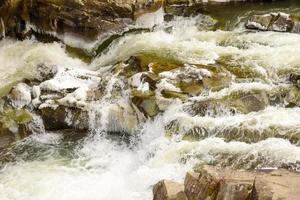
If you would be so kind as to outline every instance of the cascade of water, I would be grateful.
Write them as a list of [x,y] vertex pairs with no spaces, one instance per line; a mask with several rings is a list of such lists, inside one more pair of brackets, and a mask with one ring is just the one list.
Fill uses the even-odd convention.
[[[299,70],[300,58],[300,35],[268,32],[247,33],[240,28],[233,31],[210,31],[205,28],[212,25],[211,19],[202,17],[178,18],[167,24],[161,24],[153,32],[128,35],[112,44],[106,54],[97,57],[91,65],[84,65],[76,59],[70,58],[60,44],[42,44],[31,41],[13,42],[4,41],[0,47],[0,60],[6,71],[13,66],[22,67],[27,66],[32,67],[40,63],[48,63],[64,67],[78,66],[98,77],[94,81],[77,68],[73,70],[68,69],[61,76],[46,82],[58,93],[68,91],[63,87],[69,84],[71,89],[76,88],[77,92],[88,91],[90,85],[97,85],[98,98],[87,103],[89,130],[88,136],[84,135],[79,139],[71,134],[63,134],[59,132],[48,132],[39,135],[35,134],[18,144],[12,149],[17,161],[0,170],[0,199],[22,199],[26,200],[47,199],[65,200],[70,199],[148,200],[152,198],[151,186],[161,179],[181,180],[187,170],[191,169],[197,164],[212,164],[253,169],[255,167],[277,167],[287,163],[296,163],[300,158],[300,150],[296,143],[299,139],[300,131],[300,109],[296,107],[286,107],[287,97],[296,98],[298,94],[288,94],[293,86],[285,79],[289,73]],[[154,117],[144,118],[136,123],[140,126],[136,129],[126,122],[136,122],[134,117],[130,118],[131,114],[136,112],[131,104],[132,93],[129,78],[118,73],[118,64],[114,68],[106,65],[123,61],[130,57],[147,55],[152,61],[142,73],[147,72],[149,65],[153,70],[157,63],[167,68],[166,62],[179,63],[180,67],[155,74],[160,80],[155,86],[145,85],[146,79],[138,81],[137,90],[144,92],[154,88],[157,93],[175,88],[175,92],[180,93],[184,88],[179,88],[184,82],[177,83],[176,79],[184,80],[190,74],[187,79],[201,79],[201,84],[212,84],[202,77],[214,76],[212,87],[221,81],[221,86],[198,94],[194,97],[186,95],[185,103],[177,98],[166,98],[162,95],[155,96],[157,104],[166,101],[160,108],[161,113]],[[136,131],[138,138],[135,145],[129,145],[121,139],[115,140],[101,133],[108,131],[118,133]],[[37,125],[32,128],[38,132],[45,131],[38,118],[34,118]],[[179,71],[185,67],[194,71]],[[228,81],[221,79],[229,75]],[[101,70],[91,72],[90,68]],[[81,77],[80,81],[75,82],[77,77]],[[49,94],[42,97],[49,98]],[[212,73],[199,73],[208,71]]]

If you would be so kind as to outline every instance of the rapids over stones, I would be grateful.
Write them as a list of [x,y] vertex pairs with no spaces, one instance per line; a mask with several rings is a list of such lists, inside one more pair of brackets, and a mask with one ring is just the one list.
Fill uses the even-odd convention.
[[[0,43],[0,199],[10,200],[57,199],[149,200],[240,199],[293,199],[299,195],[299,189],[294,186],[299,184],[300,156],[300,56],[299,12],[294,1],[280,2],[240,2],[198,1],[190,4],[185,1],[106,1],[47,1],[36,0],[28,1],[1,1],[0,11],[6,12],[5,16],[0,15],[0,33],[3,38]],[[224,8],[231,8],[232,12],[219,14]],[[250,7],[236,11],[243,4]]]

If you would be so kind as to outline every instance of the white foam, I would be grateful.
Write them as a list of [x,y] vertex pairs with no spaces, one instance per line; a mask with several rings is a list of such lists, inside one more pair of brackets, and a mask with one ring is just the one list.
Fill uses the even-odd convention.
[[71,58],[67,55],[63,46],[59,43],[45,44],[30,40],[21,41],[17,41],[9,39],[4,40],[0,41],[0,71],[1,69],[0,77],[0,81],[1,89],[10,86],[10,85],[23,79],[24,78],[29,78],[34,77],[35,72],[35,68],[40,64],[58,65],[62,67],[77,68],[86,68],[87,66],[82,62],[78,59]]

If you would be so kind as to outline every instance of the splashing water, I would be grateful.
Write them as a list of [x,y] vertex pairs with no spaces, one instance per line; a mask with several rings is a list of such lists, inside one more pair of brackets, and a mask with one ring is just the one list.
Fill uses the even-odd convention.
[[[202,17],[178,18],[171,22],[158,26],[153,32],[128,35],[115,41],[106,52],[96,57],[89,66],[65,53],[64,47],[58,43],[44,44],[33,41],[23,41],[3,40],[0,45],[1,81],[11,84],[33,75],[37,63],[51,63],[59,66],[100,70],[101,80],[108,82],[103,97],[91,106],[89,112],[89,133],[79,136],[75,133],[49,132],[42,134],[34,134],[11,147],[7,152],[13,156],[13,161],[6,164],[0,171],[0,199],[7,200],[17,199],[28,200],[40,199],[51,200],[81,199],[92,200],[96,199],[123,200],[148,200],[152,198],[152,186],[161,179],[182,180],[186,172],[198,164],[211,164],[252,169],[258,167],[278,167],[285,163],[294,163],[300,159],[300,149],[290,137],[300,134],[299,108],[284,108],[285,103],[267,106],[263,109],[255,112],[238,112],[234,114],[227,112],[217,115],[205,113],[205,115],[191,114],[185,109],[195,102],[207,99],[216,101],[231,98],[242,93],[262,91],[270,95],[278,91],[290,90],[285,78],[289,73],[299,71],[300,61],[300,36],[295,34],[267,32],[246,32],[239,28],[232,31],[213,31],[206,27]],[[149,55],[155,58],[197,65],[220,65],[234,74],[233,80],[228,87],[190,98],[188,102],[172,101],[164,112],[151,119],[142,119],[136,131],[138,136],[128,141],[105,134],[109,128],[109,108],[118,103],[128,104],[130,93],[124,80],[109,72],[110,65],[134,56]],[[198,140],[187,140],[183,139],[185,133],[196,125],[207,131],[207,135]],[[178,122],[178,129],[173,137],[166,137],[166,128],[174,121]],[[238,133],[238,137],[230,137],[234,127],[244,130]],[[234,78],[241,76],[245,73],[249,78],[241,82]],[[266,133],[278,131],[278,135],[273,134],[262,137]]]

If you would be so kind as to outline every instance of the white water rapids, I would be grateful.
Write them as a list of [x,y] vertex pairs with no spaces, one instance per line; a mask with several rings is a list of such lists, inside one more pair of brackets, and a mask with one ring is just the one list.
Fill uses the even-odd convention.
[[[42,134],[35,134],[17,143],[10,153],[14,154],[16,161],[7,164],[0,170],[0,200],[148,200],[152,199],[152,186],[162,179],[178,180],[182,181],[187,171],[192,169],[196,164],[212,164],[219,163],[247,167],[278,167],[284,163],[294,163],[300,160],[300,148],[286,139],[270,137],[251,143],[247,143],[243,141],[228,141],[221,137],[208,137],[198,141],[192,141],[182,140],[180,136],[165,137],[165,126],[173,120],[179,120],[183,122],[185,128],[197,124],[212,129],[220,127],[245,127],[257,130],[264,130],[274,126],[281,130],[300,131],[300,107],[286,108],[281,104],[269,106],[262,111],[233,115],[225,113],[219,116],[194,116],[184,111],[183,105],[176,101],[167,108],[165,112],[142,124],[139,130],[138,137],[126,142],[121,139],[106,137],[105,133],[93,130],[85,136],[77,139],[59,132],[49,132]],[[192,100],[207,99],[218,99],[236,92],[253,90],[272,91],[288,88],[286,84],[286,76],[292,72],[300,71],[300,35],[287,33],[265,32],[249,32],[239,29],[231,31],[216,31],[198,30],[199,17],[174,20],[166,26],[173,26],[172,31],[168,31],[165,26],[156,28],[153,32],[134,34],[125,36],[112,44],[107,52],[94,59],[90,65],[84,63],[78,59],[70,57],[65,51],[65,47],[58,43],[44,44],[33,40],[19,41],[5,39],[0,42],[0,77],[1,91],[11,84],[33,75],[37,64],[46,63],[62,66],[95,70],[126,59],[133,55],[144,54],[150,54],[182,63],[199,64],[216,64],[218,60],[230,58],[229,69],[239,66],[246,73],[250,74],[250,78],[245,81],[234,81],[228,88],[191,98]],[[100,101],[99,105],[95,105],[95,112],[104,112],[110,102]],[[99,123],[96,118],[90,118],[91,127]],[[233,159],[233,162],[226,163],[227,159]],[[124,93],[124,102],[127,97]]]

